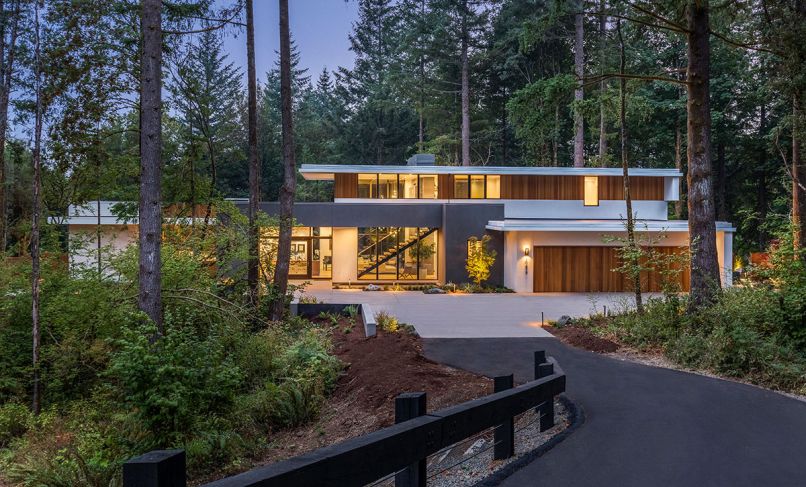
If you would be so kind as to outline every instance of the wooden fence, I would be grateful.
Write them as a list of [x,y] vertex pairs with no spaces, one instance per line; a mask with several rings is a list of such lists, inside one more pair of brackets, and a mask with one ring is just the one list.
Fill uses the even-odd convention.
[[[362,486],[388,476],[395,475],[395,486],[426,486],[425,462],[428,456],[487,429],[495,428],[494,459],[505,459],[514,455],[514,417],[535,407],[540,423],[540,432],[554,426],[554,397],[565,391],[566,376],[553,358],[547,358],[544,351],[535,351],[534,356],[534,380],[513,388],[512,375],[494,378],[495,392],[490,395],[431,413],[425,411],[425,393],[404,393],[396,398],[395,425],[304,454],[284,461],[261,467],[207,484],[204,487],[255,487],[259,486],[290,487],[315,486],[332,487]],[[183,450],[162,450],[148,453],[125,463],[123,469],[123,487],[186,487],[185,455]]]

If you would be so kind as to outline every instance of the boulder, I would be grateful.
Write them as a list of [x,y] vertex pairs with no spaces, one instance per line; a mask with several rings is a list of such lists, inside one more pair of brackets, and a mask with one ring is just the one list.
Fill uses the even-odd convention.
[[572,324],[572,318],[566,315],[562,315],[556,322],[556,326],[559,327],[563,327]]
[[423,293],[428,294],[446,294],[446,291],[438,287],[433,287],[423,291]]

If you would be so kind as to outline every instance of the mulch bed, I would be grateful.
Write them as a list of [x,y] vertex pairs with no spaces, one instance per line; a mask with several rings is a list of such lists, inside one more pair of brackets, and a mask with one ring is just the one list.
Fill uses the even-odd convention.
[[488,378],[436,363],[423,356],[421,338],[404,332],[390,333],[379,330],[376,337],[366,338],[360,323],[349,333],[344,333],[345,325],[331,326],[335,355],[347,365],[344,374],[339,380],[334,391],[323,406],[318,420],[300,428],[278,432],[272,439],[275,446],[259,463],[264,464],[274,462],[371,432],[394,423],[394,397],[403,392],[427,392],[427,410],[432,411],[490,394],[492,390],[492,381]]
[[599,353],[611,353],[619,350],[620,346],[616,343],[612,341],[598,336],[593,333],[589,329],[572,325],[566,325],[568,326],[558,327],[545,326],[544,328],[560,340],[572,346]]

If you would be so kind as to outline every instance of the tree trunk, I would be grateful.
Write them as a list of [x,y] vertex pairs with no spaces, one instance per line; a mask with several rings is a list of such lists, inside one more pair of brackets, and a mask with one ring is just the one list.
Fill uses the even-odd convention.
[[[583,81],[584,73],[584,15],[583,11],[584,7],[582,1],[576,2],[575,25],[574,56],[574,62],[575,74],[577,78],[577,86],[574,93],[575,101],[579,103],[584,99]],[[575,132],[574,141],[574,167],[584,167],[584,122],[582,114],[579,109],[575,109],[574,114],[574,128]]]
[[[626,120],[626,78],[624,78],[626,64],[624,42],[621,29],[621,20],[619,19],[616,24],[620,47],[620,72],[622,76],[619,80],[620,88],[620,103],[619,114],[621,149],[621,161],[623,177],[624,194],[626,206],[626,216],[627,244],[631,251],[631,255],[637,256],[636,247],[635,226],[630,189],[630,181],[628,167],[628,154]],[[631,263],[633,267],[632,276],[636,308],[639,313],[643,313],[643,306],[641,288],[640,261]]]
[[715,179],[716,183],[715,187],[716,191],[715,199],[716,207],[716,221],[727,221],[726,194],[726,172],[725,149],[724,142],[721,141],[717,143],[717,158],[716,177]]
[[142,41],[140,95],[140,156],[141,160],[139,210],[139,308],[157,325],[157,338],[163,334],[161,291],[161,119],[162,110],[161,95],[162,84],[161,75],[162,43],[161,16],[162,4],[161,0],[141,0],[141,29]]
[[560,110],[559,104],[555,106],[554,123],[554,130],[552,140],[552,161],[554,167],[558,166],[559,127],[559,108]]
[[469,40],[469,35],[467,23],[468,11],[468,1],[464,0],[462,4],[461,45],[461,130],[462,162],[462,166],[470,166],[470,105],[469,82],[469,62],[468,58]]
[[760,148],[758,159],[758,163],[754,171],[756,187],[756,212],[757,222],[755,226],[757,233],[757,240],[760,248],[763,249],[767,248],[768,237],[763,225],[761,224],[767,220],[768,205],[767,170],[767,148],[764,139],[764,134],[766,133],[767,117],[767,111],[766,102],[762,102],[760,109],[760,116],[758,133],[757,138]]
[[714,301],[720,285],[720,275],[717,258],[716,241],[714,197],[712,185],[712,169],[710,149],[711,125],[709,92],[710,76],[709,9],[707,1],[690,1],[687,6],[688,33],[687,102],[688,211],[689,233],[691,252],[691,278],[689,308],[690,313]]
[[249,253],[247,277],[251,303],[257,307],[259,300],[259,230],[257,226],[257,214],[259,210],[260,192],[259,166],[257,152],[257,98],[255,57],[253,0],[246,0],[247,39],[248,115],[248,155],[249,177]]
[[[599,130],[599,153],[600,165],[606,167],[607,144],[606,129],[606,120],[605,99],[607,88],[607,83],[603,78],[600,82],[600,125]],[[607,29],[606,22],[607,18],[605,14],[606,4],[606,0],[600,0],[599,16],[600,52],[600,74],[604,74],[605,70],[604,66],[606,59],[606,41]]]
[[280,50],[282,133],[282,146],[284,169],[284,181],[280,191],[280,219],[279,238],[277,254],[277,264],[274,277],[275,294],[272,306],[272,319],[276,320],[282,318],[285,310],[285,301],[288,285],[291,239],[293,219],[293,204],[296,182],[296,171],[293,135],[291,77],[291,62],[288,8],[288,0],[280,0]]
[[33,375],[32,408],[33,413],[39,415],[41,407],[40,360],[39,361],[41,336],[40,321],[40,240],[41,186],[41,142],[43,118],[42,83],[42,70],[40,52],[39,2],[35,2],[34,64],[35,78],[35,116],[34,147],[32,156],[33,174],[32,196],[33,200],[31,236],[31,250],[32,268],[31,277],[32,299],[32,361]]
[[792,188],[793,198],[792,203],[793,211],[792,211],[794,231],[794,244],[796,252],[800,257],[800,252],[806,245],[806,164],[802,163],[801,144],[801,138],[800,119],[801,115],[800,98],[800,93],[796,93],[793,97],[792,153],[792,168],[793,184]]
[[[7,215],[5,157],[5,150],[7,132],[9,99],[12,84],[14,63],[20,10],[19,0],[14,3],[12,18],[10,39],[8,45],[5,44],[5,37],[6,21],[4,21],[0,38],[0,167],[0,254],[7,249]],[[0,9],[3,15],[7,15],[4,9],[4,2],[0,2]],[[8,55],[5,55],[7,49]]]
[[[679,172],[683,173],[682,156],[682,132],[678,119],[675,122],[675,167]],[[675,217],[682,220],[683,216],[682,182],[681,184],[680,196],[674,204],[675,210]]]

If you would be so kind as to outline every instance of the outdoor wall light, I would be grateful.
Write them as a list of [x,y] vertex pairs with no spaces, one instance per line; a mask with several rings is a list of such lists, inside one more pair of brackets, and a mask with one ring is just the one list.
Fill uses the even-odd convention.
[[528,275],[528,267],[529,269],[528,262],[530,254],[530,247],[528,246],[524,246],[523,251],[524,255],[526,258],[525,264],[524,266],[525,274]]

